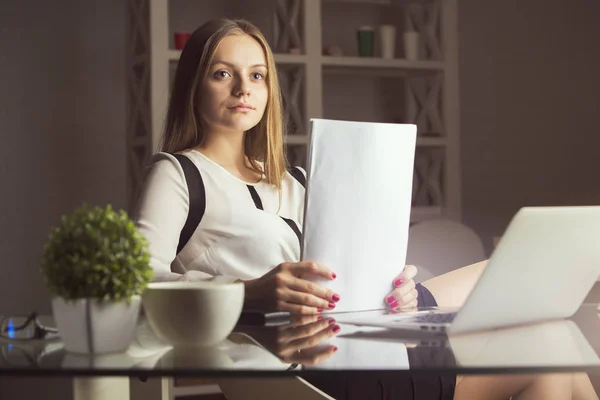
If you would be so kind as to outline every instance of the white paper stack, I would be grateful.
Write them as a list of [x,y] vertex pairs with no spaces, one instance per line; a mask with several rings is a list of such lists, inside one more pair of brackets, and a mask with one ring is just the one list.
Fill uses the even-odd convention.
[[414,158],[416,142],[416,125],[340,121],[319,119],[312,119],[307,166],[307,182],[303,236],[302,259],[319,263],[329,267],[336,273],[337,279],[333,281],[317,280],[321,284],[340,293],[341,299],[334,312],[380,309],[384,307],[384,297],[391,291],[394,278],[401,273],[405,264],[410,216]]

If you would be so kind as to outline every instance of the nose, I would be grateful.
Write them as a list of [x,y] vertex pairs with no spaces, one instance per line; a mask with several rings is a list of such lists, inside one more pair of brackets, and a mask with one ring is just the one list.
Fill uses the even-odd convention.
[[250,84],[249,79],[241,78],[240,78],[236,80],[236,83],[233,89],[233,94],[238,97],[249,96],[251,93]]

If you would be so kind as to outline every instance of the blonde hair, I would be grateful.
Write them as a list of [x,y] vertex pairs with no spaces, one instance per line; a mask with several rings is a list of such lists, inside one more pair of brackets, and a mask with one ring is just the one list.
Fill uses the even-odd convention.
[[[208,22],[193,32],[184,49],[179,60],[170,99],[161,142],[161,151],[175,153],[201,145],[205,138],[202,131],[199,107],[199,86],[207,76],[217,48],[222,39],[229,35],[248,35],[256,40],[264,50],[267,66],[266,82],[268,89],[268,98],[264,114],[258,124],[245,133],[244,151],[251,163],[254,170],[264,174],[267,181],[280,189],[286,166],[283,145],[284,128],[282,106],[282,97],[273,54],[264,36],[257,27],[245,20],[218,19]],[[257,161],[263,162],[263,169]]]

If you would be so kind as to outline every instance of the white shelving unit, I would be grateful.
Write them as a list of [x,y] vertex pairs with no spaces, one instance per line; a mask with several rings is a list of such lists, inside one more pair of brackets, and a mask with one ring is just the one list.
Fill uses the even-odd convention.
[[[307,141],[307,126],[310,118],[321,118],[416,123],[418,128],[413,197],[412,221],[444,216],[457,220],[461,218],[457,44],[456,0],[271,0],[252,5],[259,10],[252,11],[242,0],[223,0],[220,6],[197,0],[128,0],[130,17],[129,88],[129,127],[128,131],[130,198],[134,197],[141,180],[141,168],[151,154],[157,150],[170,89],[170,81],[181,52],[170,47],[178,18],[188,20],[188,31],[215,17],[246,17],[261,28],[272,45],[287,103],[286,116],[292,127],[291,132],[286,138],[289,160],[295,164],[303,164]],[[397,59],[357,57],[354,31],[359,24],[394,23],[397,27]],[[403,59],[402,33],[408,25],[420,33],[420,59],[415,61]],[[344,47],[345,55],[336,57],[323,55],[323,47],[333,42]],[[342,99],[365,100],[354,109]],[[290,54],[290,47],[300,48],[300,54]]]

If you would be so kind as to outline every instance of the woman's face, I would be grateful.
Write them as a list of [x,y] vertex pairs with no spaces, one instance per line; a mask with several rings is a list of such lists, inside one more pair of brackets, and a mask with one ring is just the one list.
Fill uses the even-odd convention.
[[222,39],[217,49],[207,75],[200,87],[200,111],[202,118],[202,126],[206,130],[245,132],[258,124],[264,113],[268,98],[266,57],[260,44],[250,36],[229,35]]

